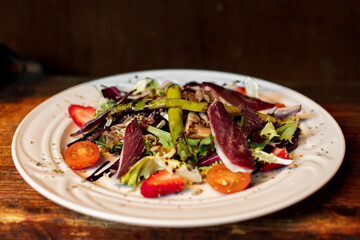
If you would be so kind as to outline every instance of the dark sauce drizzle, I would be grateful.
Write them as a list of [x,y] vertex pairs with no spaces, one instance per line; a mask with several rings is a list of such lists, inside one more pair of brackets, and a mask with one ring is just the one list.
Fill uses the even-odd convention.
[[107,161],[102,164],[95,172],[85,179],[88,181],[92,182],[96,181],[102,177],[106,174],[108,174],[108,177],[110,177],[114,175],[117,171],[119,166],[119,159],[118,159],[108,168],[102,171],[101,171],[104,167],[110,163],[110,161]]

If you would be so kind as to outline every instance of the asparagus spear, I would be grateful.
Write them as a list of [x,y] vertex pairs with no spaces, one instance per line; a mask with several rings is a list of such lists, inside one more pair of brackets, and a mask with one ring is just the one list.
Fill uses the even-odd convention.
[[[177,150],[177,154],[180,156],[180,160],[184,161],[191,157],[191,154],[189,150],[190,149],[186,141],[185,136],[183,120],[183,113],[181,108],[177,107],[170,107],[168,110],[170,135],[171,135],[172,140],[173,144],[175,145]],[[179,100],[182,97],[180,87],[177,85],[173,85],[168,88],[167,93],[167,98],[170,99],[175,99]]]
[[[121,104],[117,106],[110,112],[109,116],[119,112],[128,111],[133,111],[152,110],[162,108],[179,108],[183,110],[198,112],[206,112],[208,108],[208,103],[204,102],[194,102],[182,99],[170,98],[162,98],[164,99],[159,99],[147,101],[141,101],[134,103],[132,102],[124,104]],[[226,105],[225,107],[231,115],[241,115],[241,111],[238,107],[230,106]]]
[[[116,113],[127,111],[133,111],[152,110],[162,108],[179,108],[185,110],[196,112],[206,112],[208,108],[208,103],[204,102],[194,102],[182,99],[170,98],[166,98],[162,99],[158,99],[149,101],[142,101],[135,103],[131,103],[121,104],[116,107],[110,112],[109,116],[110,116]],[[241,109],[235,106],[225,105],[225,108],[229,114],[233,116],[237,116],[241,115]],[[273,122],[277,122],[276,118],[269,116],[269,115],[258,112],[260,118],[267,122],[268,117]]]
[[[179,108],[185,110],[196,112],[206,112],[208,108],[208,103],[204,102],[195,102],[182,99],[172,98],[166,98],[162,99],[158,99],[149,101],[142,101],[135,103],[132,102],[124,104],[121,104],[115,107],[109,114],[110,116],[116,113],[128,111],[133,111],[152,110],[162,108]],[[235,106],[225,105],[225,108],[229,114],[233,116],[237,116],[241,115],[241,109]],[[272,122],[276,122],[277,119],[269,115],[258,112],[260,118],[265,121],[269,118]]]

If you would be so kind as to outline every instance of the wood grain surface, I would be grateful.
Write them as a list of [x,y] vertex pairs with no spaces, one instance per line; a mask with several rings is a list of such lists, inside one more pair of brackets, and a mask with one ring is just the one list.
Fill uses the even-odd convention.
[[[66,88],[91,79],[86,77],[49,76],[41,79],[34,79],[30,81],[15,81],[1,88],[0,93],[0,221],[0,239],[150,239],[302,239],[358,239],[360,235],[360,155],[358,151],[360,147],[360,102],[359,95],[355,93],[360,90],[358,82],[351,83],[351,87],[340,87],[336,84],[328,85],[326,91],[315,85],[304,86],[300,83],[293,83],[289,86],[298,91],[306,88],[311,97],[317,100],[336,119],[343,131],[347,142],[345,159],[341,167],[333,179],[321,189],[306,199],[290,207],[270,215],[247,221],[219,226],[184,229],[156,228],[133,226],[101,220],[76,213],[66,209],[46,199],[24,182],[14,166],[11,154],[11,140],[16,128],[21,121],[32,109],[52,95]],[[330,92],[337,92],[336,96],[329,96]]]

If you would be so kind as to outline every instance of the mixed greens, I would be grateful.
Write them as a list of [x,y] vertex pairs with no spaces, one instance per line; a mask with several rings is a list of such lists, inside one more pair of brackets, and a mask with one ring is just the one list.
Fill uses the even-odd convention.
[[[147,78],[137,82],[129,92],[125,92],[113,86],[103,88],[101,92],[106,101],[97,112],[86,120],[78,131],[70,135],[78,139],[68,145],[73,157],[68,163],[82,157],[79,150],[75,155],[76,144],[92,141],[103,152],[114,154],[118,159],[113,165],[100,168],[107,168],[100,174],[116,178],[122,183],[135,189],[139,187],[144,197],[155,197],[180,191],[186,183],[200,183],[207,181],[216,190],[223,193],[237,192],[247,187],[249,183],[249,176],[259,171],[267,171],[276,169],[292,163],[288,153],[297,147],[297,141],[300,133],[299,120],[296,116],[302,106],[289,107],[276,103],[268,103],[259,99],[259,86],[249,78],[245,82],[245,87],[239,86],[234,82],[221,87],[212,83],[190,83],[183,86],[167,81],[161,87],[155,79]],[[86,119],[87,114],[81,113],[81,106],[76,106],[79,112],[68,111],[76,123],[81,118]],[[84,165],[84,168],[95,165]],[[98,180],[91,177],[87,180]],[[266,114],[260,110],[268,110]],[[243,182],[241,186],[236,182]]]

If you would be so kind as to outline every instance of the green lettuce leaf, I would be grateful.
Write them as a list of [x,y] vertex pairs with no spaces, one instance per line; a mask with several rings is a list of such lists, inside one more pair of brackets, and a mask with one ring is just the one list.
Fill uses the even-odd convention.
[[269,142],[281,140],[288,141],[292,144],[292,137],[294,134],[298,126],[298,120],[296,119],[287,119],[284,123],[284,125],[276,129],[275,128],[273,124],[269,119],[268,122],[265,126],[260,133],[260,135],[266,137],[265,141],[261,143],[252,142],[250,143],[250,147],[251,149],[262,150]]
[[163,145],[164,148],[170,149],[174,148],[174,145],[173,145],[170,133],[160,129],[150,126],[148,126],[147,129],[147,131],[151,133],[157,137],[159,138],[159,142]]
[[190,182],[201,182],[202,178],[198,169],[189,169],[186,164],[177,160],[151,156],[146,156],[134,164],[129,170],[129,171],[120,178],[120,182],[129,186],[135,188],[139,185],[142,180],[147,178],[159,170],[163,169],[167,169],[167,171],[172,172],[182,177]]
[[162,96],[163,94],[156,80],[150,78],[146,78],[136,82],[133,87],[132,90],[137,90],[131,95],[136,95],[141,94],[148,91],[153,90],[154,90],[154,95],[157,96]]
[[154,173],[162,168],[163,167],[159,166],[155,160],[155,157],[151,156],[146,156],[138,161],[131,167],[127,173],[120,177],[120,182],[129,186],[133,188],[136,188],[140,183],[142,179],[146,179],[147,178]]
[[255,160],[256,159],[259,161],[271,163],[275,163],[279,164],[288,165],[292,163],[294,161],[290,159],[285,159],[277,157],[277,156],[272,153],[268,153],[261,150],[256,149],[252,149],[250,150]]
[[252,149],[256,149],[261,150],[273,139],[279,136],[273,124],[269,119],[268,122],[265,126],[260,133],[260,135],[266,137],[266,139],[265,141],[261,143],[253,142],[250,143],[250,146]]
[[296,130],[298,126],[298,122],[289,122],[291,123],[286,123],[286,124],[276,129],[276,130],[279,135],[280,140],[286,140],[292,143],[292,137]]
[[197,158],[203,156],[204,156],[210,151],[214,151],[214,147],[213,138],[211,134],[210,135],[204,138],[200,139],[193,139],[187,138],[187,140],[189,144],[191,147],[192,152],[196,155]]

